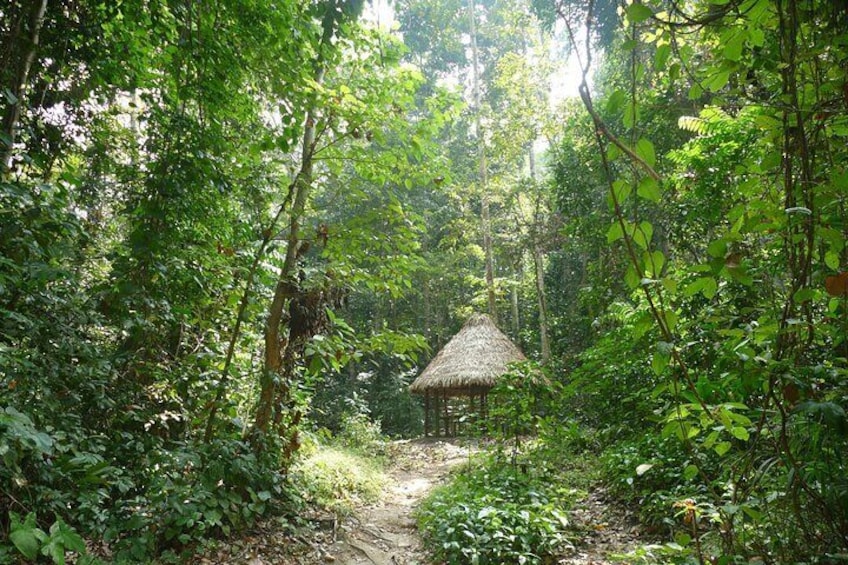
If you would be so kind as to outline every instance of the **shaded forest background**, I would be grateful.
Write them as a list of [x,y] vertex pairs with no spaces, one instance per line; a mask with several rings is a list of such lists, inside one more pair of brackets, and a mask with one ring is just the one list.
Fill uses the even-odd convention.
[[[0,458],[1,562],[43,554],[59,562],[67,550],[82,551],[82,538],[104,540],[117,559],[144,561],[244,527],[268,513],[296,513],[302,504],[288,474],[303,441],[377,421],[388,435],[410,437],[422,433],[423,410],[406,386],[472,311],[486,311],[548,374],[543,411],[532,402],[553,462],[558,442],[576,442],[603,462],[604,480],[622,501],[641,505],[643,517],[671,537],[682,532],[669,521],[682,513],[701,525],[674,538],[696,556],[788,562],[837,559],[848,550],[848,439],[846,361],[848,354],[848,225],[848,5],[842,0],[534,1],[401,0],[392,6],[398,29],[380,27],[381,12],[357,0],[87,1],[10,0],[0,4]],[[569,56],[583,71],[579,96],[562,99],[557,83]]]

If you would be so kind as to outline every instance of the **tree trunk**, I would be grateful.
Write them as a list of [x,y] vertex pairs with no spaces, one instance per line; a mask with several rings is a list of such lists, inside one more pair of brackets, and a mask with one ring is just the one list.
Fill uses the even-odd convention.
[[0,127],[0,175],[0,179],[5,179],[8,175],[11,167],[17,126],[20,119],[29,73],[39,45],[39,39],[48,0],[34,0],[30,4],[26,15],[21,14],[21,19],[25,19],[25,29],[21,29],[20,23],[16,24],[10,34],[7,45],[11,50],[7,69],[0,69],[4,75],[8,72],[7,79],[9,84],[3,85],[13,96],[4,110]]
[[[541,360],[543,365],[547,365],[551,357],[545,285],[544,274],[544,256],[540,241],[539,231],[541,202],[539,196],[537,198],[532,237],[534,266],[539,316],[540,343],[541,349]],[[528,148],[528,160],[531,179],[535,186],[536,174],[536,166],[535,155],[532,142]]]
[[[296,277],[296,268],[301,244],[300,237],[300,224],[312,186],[315,148],[317,131],[316,126],[317,120],[315,102],[307,114],[302,145],[301,167],[294,185],[294,193],[290,215],[290,227],[285,258],[275,290],[265,327],[265,350],[263,371],[260,381],[260,395],[254,425],[254,430],[267,435],[270,422],[279,419],[279,415],[273,412],[281,409],[280,402],[285,402],[291,390],[291,371],[285,371],[284,359],[291,359],[290,347],[294,346],[282,330],[285,309],[291,298],[295,296],[299,290],[299,283]],[[324,61],[319,61],[315,73],[315,82],[320,85],[323,81],[325,70]]]
[[551,357],[547,311],[544,275],[544,268],[543,253],[541,248],[536,242],[533,251],[538,307],[539,311],[539,323],[541,347],[541,360],[543,365],[547,365]]
[[[299,284],[296,278],[296,268],[300,243],[300,223],[312,184],[316,131],[314,109],[308,112],[303,141],[301,171],[296,185],[290,216],[290,230],[287,243],[286,257],[277,283],[265,327],[265,353],[259,403],[257,409],[255,424],[256,430],[267,434],[269,424],[273,416],[275,400],[278,396],[278,391],[288,387],[288,375],[283,374],[283,359],[287,356],[290,343],[287,335],[283,335],[282,326],[285,309],[289,301],[299,291]],[[321,83],[324,74],[323,67],[316,75],[316,83]]]
[[493,249],[489,203],[487,188],[487,164],[485,148],[485,142],[481,120],[481,103],[478,50],[477,43],[475,5],[474,0],[470,0],[469,8],[473,71],[473,86],[476,120],[475,128],[478,140],[478,170],[481,199],[481,219],[483,235],[483,245],[485,256],[485,278],[486,282],[489,314],[496,325],[498,321],[494,280]]
[[511,316],[513,339],[518,341],[520,336],[520,323],[519,300],[519,296],[518,287],[522,277],[522,261],[519,260],[516,265],[515,270],[515,279],[514,284],[511,285]]

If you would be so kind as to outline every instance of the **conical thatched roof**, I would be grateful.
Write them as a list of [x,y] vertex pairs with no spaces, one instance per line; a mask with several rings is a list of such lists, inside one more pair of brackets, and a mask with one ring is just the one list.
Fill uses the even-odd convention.
[[486,314],[473,314],[463,327],[440,351],[421,374],[410,386],[410,392],[422,394],[428,391],[455,393],[486,390],[494,386],[497,378],[506,372],[508,363],[525,360],[525,356],[495,325]]

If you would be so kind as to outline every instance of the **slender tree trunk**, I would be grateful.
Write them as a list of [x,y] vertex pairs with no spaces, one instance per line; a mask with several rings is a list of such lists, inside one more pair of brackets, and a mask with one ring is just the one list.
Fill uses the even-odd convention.
[[310,110],[303,142],[303,154],[300,179],[296,186],[290,217],[290,227],[286,257],[275,290],[265,327],[265,353],[259,403],[256,415],[255,426],[257,430],[266,433],[273,414],[273,410],[279,387],[286,387],[281,371],[284,356],[289,344],[288,339],[282,330],[282,325],[285,309],[289,301],[299,290],[295,272],[300,244],[300,223],[312,183],[313,159],[315,135],[314,115]]
[[[283,374],[283,362],[290,344],[288,337],[282,330],[284,314],[288,302],[299,291],[299,284],[296,278],[296,267],[301,244],[300,237],[300,224],[312,186],[314,163],[314,155],[317,132],[316,125],[317,119],[314,104],[307,114],[302,146],[301,169],[295,182],[286,254],[275,290],[265,327],[265,346],[264,365],[260,383],[260,395],[254,425],[255,430],[266,434],[272,420],[277,418],[273,411],[282,391],[284,397],[290,390],[287,376]],[[324,63],[319,63],[315,76],[315,83],[322,84],[325,73]]]
[[539,322],[541,349],[541,360],[543,365],[547,365],[551,357],[551,352],[547,313],[546,296],[544,276],[544,268],[543,253],[541,248],[536,242],[533,251],[538,306],[539,312]]
[[29,4],[25,20],[25,29],[21,29],[20,24],[14,27],[8,39],[8,45],[12,48],[9,60],[9,69],[0,69],[3,75],[7,73],[9,83],[1,86],[7,88],[13,97],[4,110],[0,127],[0,179],[6,178],[11,167],[17,127],[20,117],[30,71],[38,49],[41,30],[47,5],[47,0],[34,0]]
[[[551,357],[551,348],[550,343],[544,274],[544,254],[539,240],[540,202],[537,200],[533,229],[533,255],[539,317],[541,360],[543,365],[547,365]],[[528,159],[531,179],[535,185],[536,175],[536,164],[535,155],[532,144],[528,147]]]
[[523,269],[521,263],[523,262],[519,260],[516,265],[515,270],[515,280],[511,287],[511,315],[513,339],[518,340],[520,335],[520,323],[519,300],[518,286],[522,278]]
[[428,341],[428,343],[432,336],[432,314],[431,293],[429,281],[425,280],[422,286],[423,316],[423,320],[424,334]]
[[493,249],[487,179],[487,165],[484,135],[481,120],[481,101],[478,53],[476,27],[475,2],[470,0],[469,9],[473,70],[473,88],[476,118],[476,132],[478,140],[478,166],[479,184],[481,196],[481,219],[483,235],[483,245],[485,256],[485,275],[487,290],[489,316],[497,325],[498,321],[494,280]]

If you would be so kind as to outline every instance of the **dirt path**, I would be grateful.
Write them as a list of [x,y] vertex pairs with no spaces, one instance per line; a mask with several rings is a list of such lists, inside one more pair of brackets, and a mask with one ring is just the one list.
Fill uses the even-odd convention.
[[[354,514],[337,524],[331,518],[310,534],[294,534],[271,521],[257,528],[249,534],[192,562],[204,565],[218,564],[277,565],[426,565],[430,563],[423,549],[414,518],[414,511],[421,500],[438,485],[444,483],[452,468],[468,460],[471,453],[479,450],[468,442],[430,439],[394,441],[386,445],[390,464],[383,496],[376,503],[356,509]],[[610,554],[625,554],[645,541],[633,515],[616,507],[606,500],[603,489],[593,489],[585,499],[575,504],[570,513],[571,530],[577,539],[574,549],[563,554],[557,565],[609,565],[622,562],[610,560]]]
[[579,532],[580,538],[574,549],[558,561],[558,565],[611,565],[622,561],[609,559],[611,554],[626,554],[644,542],[640,538],[640,528],[635,516],[614,506],[607,500],[603,489],[598,488],[589,493],[587,497],[572,508],[570,514],[570,520],[573,528]]
[[361,509],[356,515],[347,519],[338,529],[337,541],[330,547],[324,557],[325,561],[343,564],[404,565],[423,565],[427,562],[416,527],[413,515],[415,507],[433,488],[444,481],[452,467],[467,460],[472,449],[457,442],[434,440],[416,440],[412,441],[393,442],[390,446],[390,457],[394,463],[389,472],[391,483],[387,486],[385,495],[378,503]]
[[[390,448],[393,465],[389,472],[392,482],[379,502],[361,509],[356,516],[347,519],[339,528],[336,541],[323,556],[325,562],[356,565],[425,565],[429,562],[421,544],[413,515],[415,507],[434,487],[444,482],[452,467],[467,460],[474,448],[464,447],[459,443],[436,440],[416,440],[392,443]],[[609,554],[625,554],[640,544],[640,532],[635,517],[610,504],[602,489],[596,489],[571,509],[570,520],[580,538],[573,549],[557,561],[558,565],[613,565]]]

